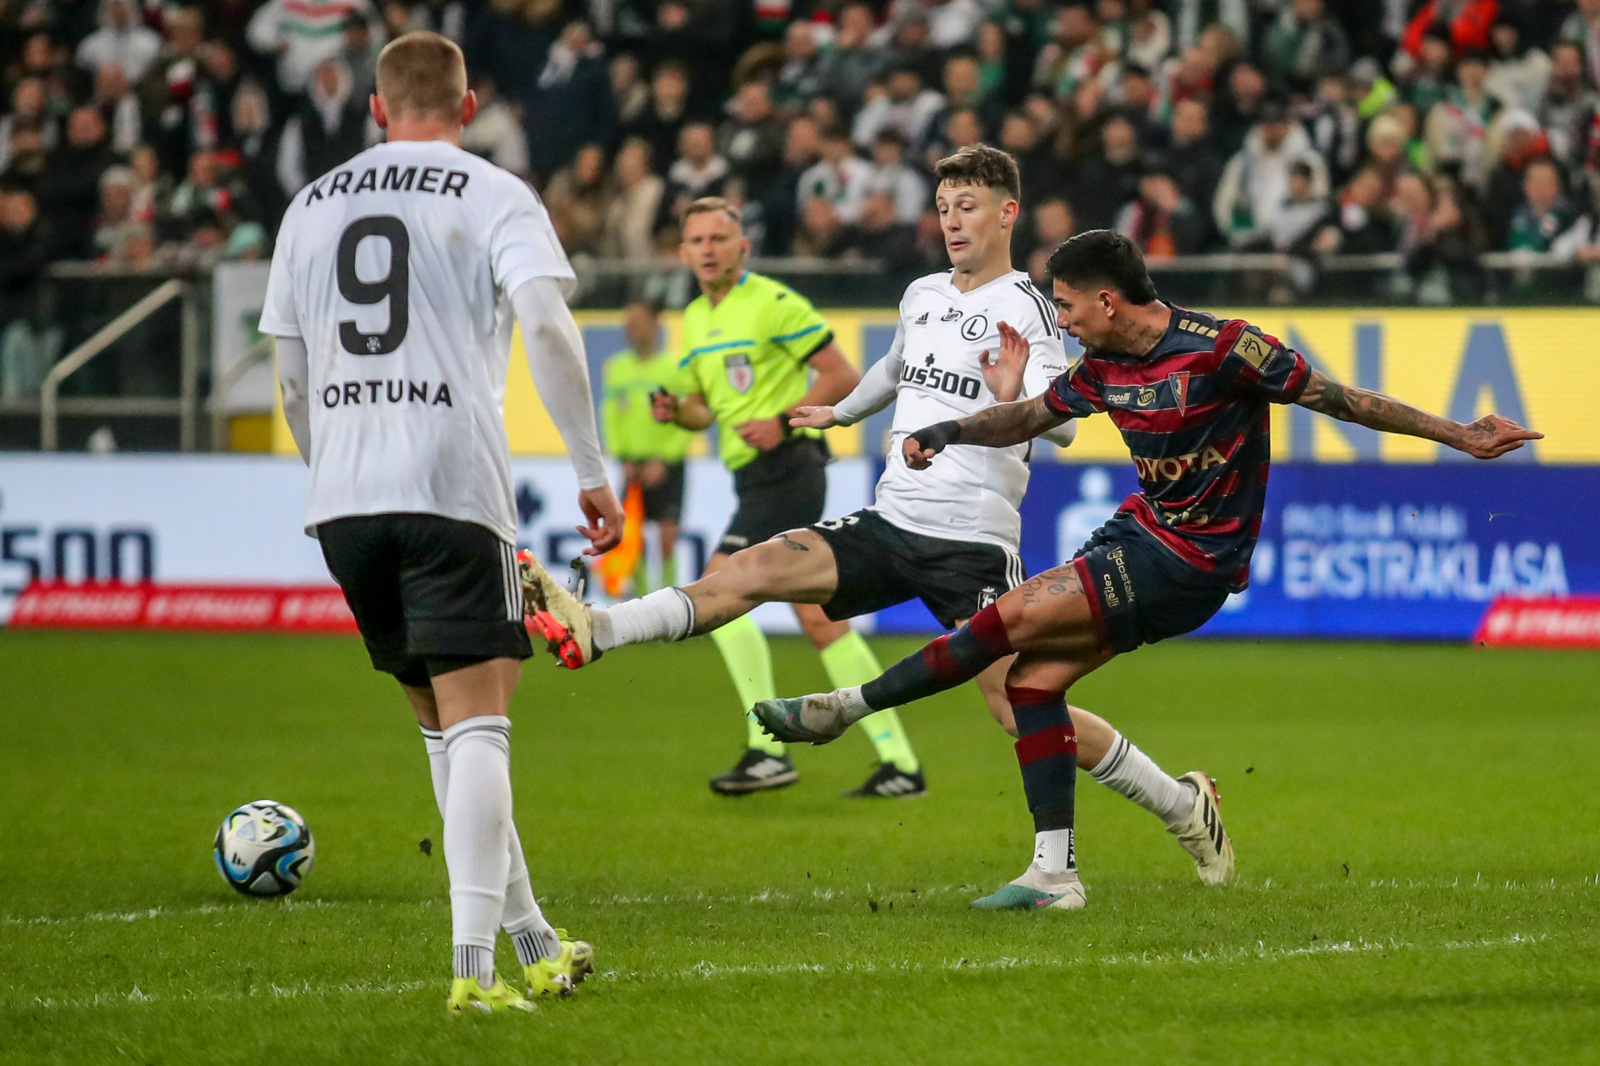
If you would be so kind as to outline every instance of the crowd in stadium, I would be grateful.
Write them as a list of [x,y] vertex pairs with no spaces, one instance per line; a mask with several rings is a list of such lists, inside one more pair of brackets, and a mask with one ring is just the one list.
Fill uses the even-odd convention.
[[1321,255],[1400,251],[1411,261],[1446,268],[1489,250],[1532,250],[1586,263],[1600,259],[1600,96],[1600,0],[884,0],[218,0],[187,8],[151,0],[0,0],[0,287],[18,284],[55,259],[91,260],[114,267],[186,266],[267,255],[282,209],[298,187],[379,139],[366,107],[380,47],[408,29],[434,28],[462,44],[482,107],[464,145],[536,183],[572,256],[649,262],[673,254],[676,214],[691,198],[718,193],[743,205],[758,255],[881,260],[903,273],[945,265],[928,176],[932,160],[980,139],[1006,147],[1020,161],[1026,207],[1015,249],[1036,274],[1048,249],[1080,229],[1115,226],[1153,258],[1229,249]]

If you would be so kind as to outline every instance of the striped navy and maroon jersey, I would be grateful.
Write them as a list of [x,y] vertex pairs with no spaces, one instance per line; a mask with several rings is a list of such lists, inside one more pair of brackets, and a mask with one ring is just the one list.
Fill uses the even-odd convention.
[[1302,356],[1243,320],[1224,320],[1174,306],[1168,331],[1148,354],[1136,356],[1092,350],[1052,384],[1045,401],[1056,414],[1075,418],[1106,411],[1121,433],[1136,464],[1142,491],[1127,498],[1118,510],[1131,516],[1139,529],[1193,567],[1221,578],[1232,592],[1247,586],[1250,558],[1261,527],[1270,461],[1269,403],[1294,403],[1306,385],[1310,369]]

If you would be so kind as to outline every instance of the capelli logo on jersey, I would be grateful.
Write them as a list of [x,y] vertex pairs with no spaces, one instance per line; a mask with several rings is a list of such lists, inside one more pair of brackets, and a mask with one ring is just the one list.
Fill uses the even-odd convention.
[[430,384],[426,381],[409,381],[398,379],[351,381],[330,384],[322,390],[321,399],[325,407],[330,409],[342,406],[373,406],[385,403],[390,405],[413,404],[453,407],[451,391],[447,383]]

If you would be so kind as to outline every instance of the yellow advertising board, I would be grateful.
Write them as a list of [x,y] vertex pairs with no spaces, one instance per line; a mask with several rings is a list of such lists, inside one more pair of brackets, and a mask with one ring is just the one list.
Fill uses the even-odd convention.
[[[1418,406],[1465,422],[1493,410],[1546,433],[1530,457],[1542,463],[1600,463],[1600,421],[1589,406],[1600,393],[1600,309],[1478,310],[1305,310],[1282,308],[1225,312],[1245,318],[1306,355],[1319,368],[1342,382],[1381,391]],[[1380,435],[1293,408],[1273,408],[1273,449],[1276,458],[1328,462],[1431,462],[1441,457],[1439,446],[1414,438]],[[518,337],[513,342],[506,392],[507,429],[512,451],[519,455],[559,455],[561,441],[536,395]],[[880,358],[892,341],[897,316],[893,310],[825,311],[843,352],[858,367]],[[624,346],[621,312],[579,312],[595,381],[603,360]],[[1084,460],[1126,459],[1127,451],[1107,418],[1085,419],[1073,448],[1054,457]],[[885,414],[861,426],[829,431],[834,454],[853,457],[881,448]],[[292,454],[295,449],[279,412],[272,442],[276,451]],[[677,351],[678,315],[663,317],[668,351]],[[694,454],[707,454],[703,436]]]

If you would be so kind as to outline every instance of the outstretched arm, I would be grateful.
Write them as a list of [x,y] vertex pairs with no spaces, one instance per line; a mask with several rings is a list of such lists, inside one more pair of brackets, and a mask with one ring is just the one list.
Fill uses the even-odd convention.
[[927,468],[935,455],[951,444],[957,443],[993,447],[1005,447],[1025,442],[1068,420],[1047,407],[1044,395],[1012,403],[994,405],[958,421],[947,421],[917,431],[903,439],[903,455],[908,467],[919,470]]
[[1526,440],[1543,439],[1543,434],[1525,429],[1508,419],[1492,414],[1469,424],[1463,424],[1420,410],[1380,393],[1343,385],[1313,369],[1297,404],[1339,420],[1359,424],[1384,432],[1409,435],[1436,441],[1481,459],[1492,459],[1521,447]]

